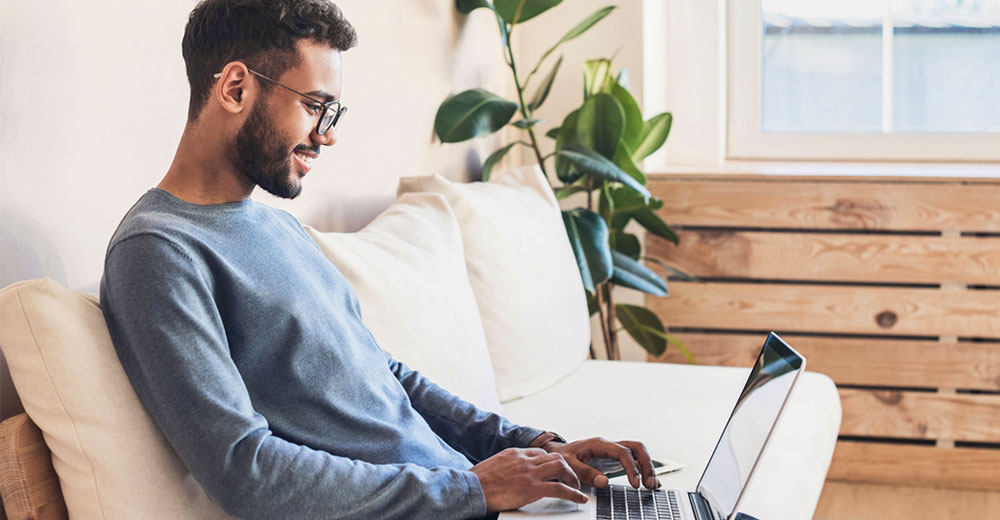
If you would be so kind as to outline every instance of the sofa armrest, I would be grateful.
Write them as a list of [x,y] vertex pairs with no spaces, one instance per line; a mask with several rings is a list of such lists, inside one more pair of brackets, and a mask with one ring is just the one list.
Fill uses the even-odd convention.
[[0,493],[7,516],[10,520],[64,520],[69,517],[57,476],[52,465],[51,454],[42,437],[42,433],[26,414],[22,413],[0,422]]

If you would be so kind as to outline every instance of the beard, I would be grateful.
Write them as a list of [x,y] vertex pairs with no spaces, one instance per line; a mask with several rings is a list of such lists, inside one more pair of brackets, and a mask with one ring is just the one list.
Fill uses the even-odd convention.
[[[266,191],[281,198],[293,199],[300,194],[302,187],[299,178],[292,173],[292,164],[291,159],[292,147],[275,128],[265,110],[266,99],[261,99],[253,108],[236,138],[236,149],[240,170],[246,177]],[[295,148],[308,148],[301,145]]]

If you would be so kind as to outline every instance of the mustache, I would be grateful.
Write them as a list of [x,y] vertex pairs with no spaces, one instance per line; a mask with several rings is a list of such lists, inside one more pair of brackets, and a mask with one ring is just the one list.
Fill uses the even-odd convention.
[[319,145],[313,146],[309,146],[300,144],[293,149],[293,152],[299,151],[308,152],[314,154],[318,157],[321,151]]

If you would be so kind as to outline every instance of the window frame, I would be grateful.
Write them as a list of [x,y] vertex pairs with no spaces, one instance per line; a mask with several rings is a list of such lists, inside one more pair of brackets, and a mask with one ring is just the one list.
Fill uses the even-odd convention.
[[647,160],[647,168],[662,168],[682,164],[720,164],[730,161],[854,161],[1000,163],[1000,134],[816,134],[765,133],[761,130],[762,60],[761,0],[712,0],[701,2],[686,0],[644,0],[644,53],[644,89],[645,93],[666,92],[665,96],[646,96],[645,105],[648,113],[665,110],[675,112],[675,126],[664,152]]
[[762,60],[761,0],[732,0],[727,2],[730,12],[728,32],[729,37],[728,126],[727,159],[857,160],[956,161],[1000,161],[1000,134],[905,134],[877,133],[849,134],[827,133],[766,133],[761,130]]

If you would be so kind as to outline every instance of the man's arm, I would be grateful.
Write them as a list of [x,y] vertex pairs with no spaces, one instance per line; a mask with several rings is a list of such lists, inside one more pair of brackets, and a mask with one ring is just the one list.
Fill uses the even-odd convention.
[[253,409],[246,387],[230,355],[225,329],[212,298],[213,290],[198,264],[176,245],[160,237],[142,235],[117,243],[109,253],[102,283],[102,306],[118,355],[141,401],[187,467],[215,502],[229,513],[242,518],[280,519],[325,518],[466,518],[484,515],[486,511],[485,497],[474,473],[448,468],[429,469],[410,464],[376,465],[336,456],[278,438],[269,430],[267,420]]
[[395,360],[386,352],[389,368],[399,381],[410,398],[411,403],[437,434],[455,449],[463,453],[474,463],[482,461],[508,448],[526,448],[544,432],[538,429],[516,425],[500,415],[480,410],[472,404],[452,394],[401,362]]
[[481,411],[471,404],[446,391],[386,353],[390,368],[406,390],[414,407],[446,442],[479,463],[472,468],[480,480],[489,512],[519,507],[545,496],[553,496],[582,503],[586,501],[585,496],[577,491],[581,484],[601,488],[608,484],[608,478],[587,463],[593,458],[612,458],[621,462],[633,487],[660,488],[660,482],[655,476],[650,455],[645,445],[637,441],[612,442],[598,437],[567,443],[549,432],[515,425],[501,416]]

